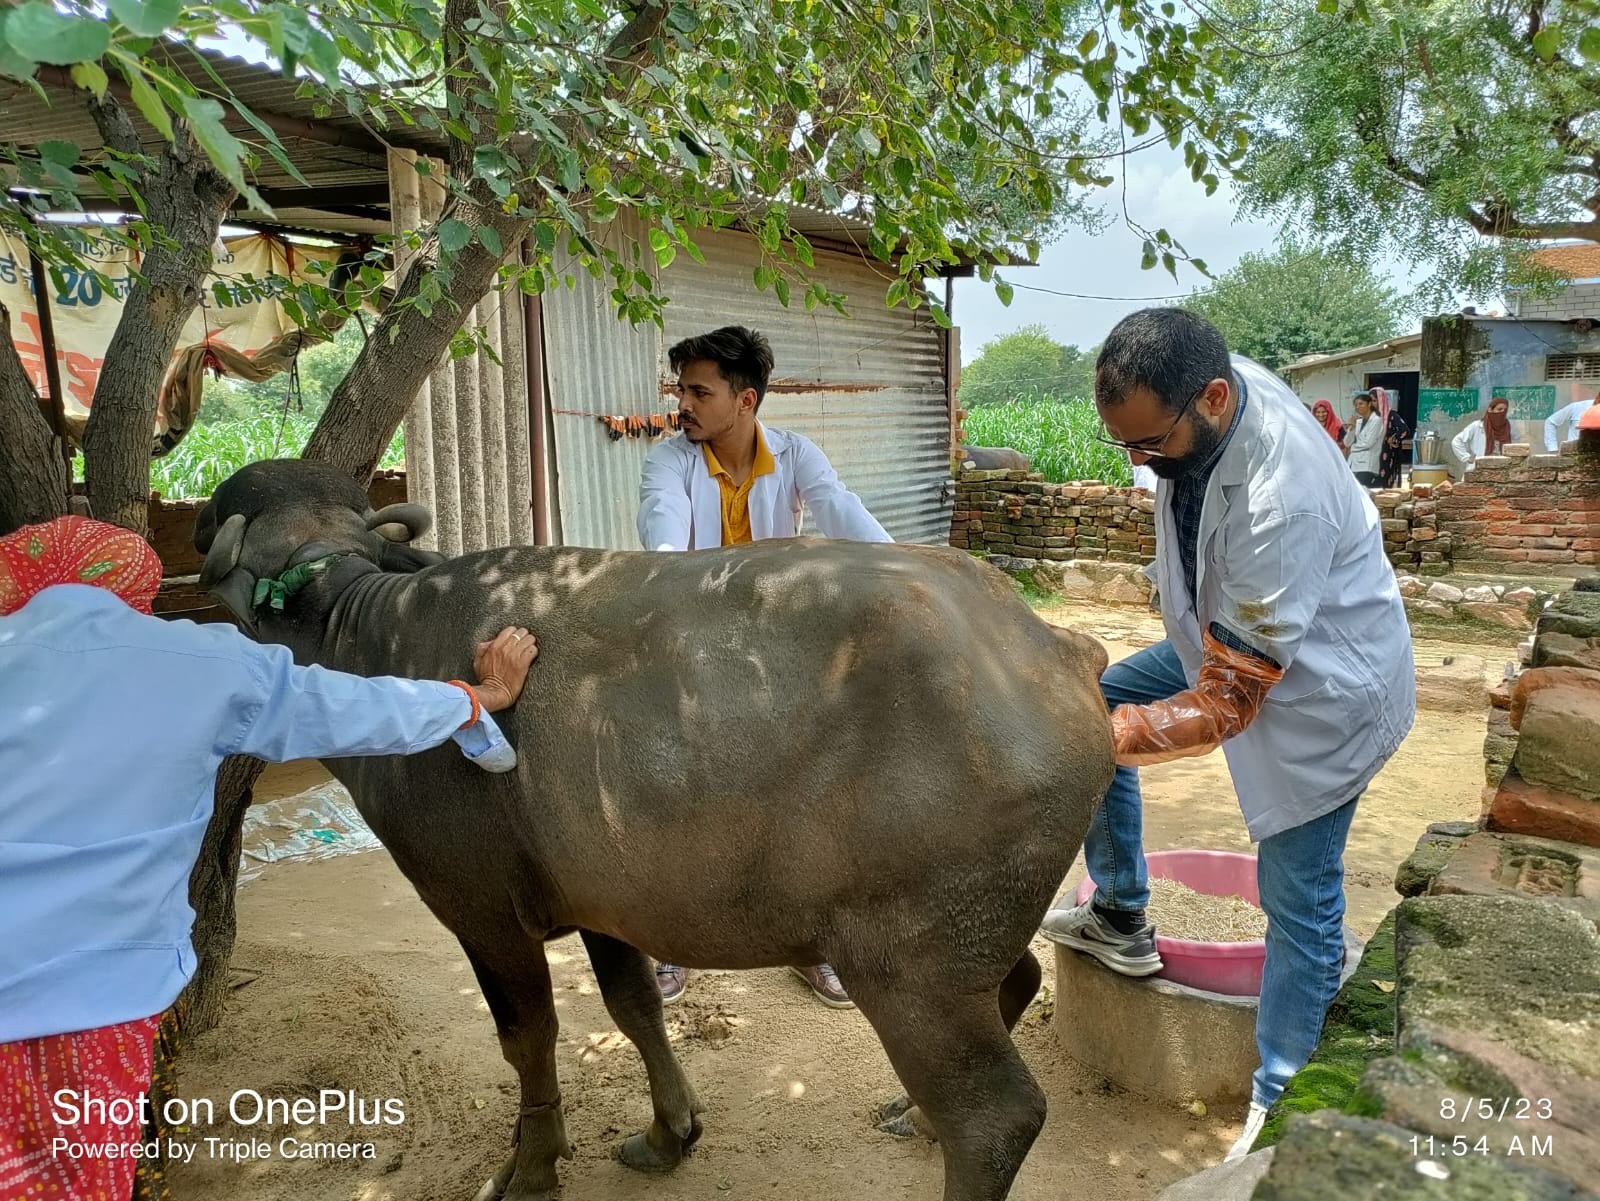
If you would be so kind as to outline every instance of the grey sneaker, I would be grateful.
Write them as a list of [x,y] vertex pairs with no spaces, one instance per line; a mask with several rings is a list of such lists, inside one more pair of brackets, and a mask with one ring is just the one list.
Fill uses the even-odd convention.
[[1089,954],[1114,971],[1127,976],[1142,977],[1159,972],[1163,965],[1156,948],[1154,926],[1147,923],[1134,934],[1121,934],[1097,912],[1092,899],[1076,907],[1051,910],[1042,921],[1041,933],[1051,941]]

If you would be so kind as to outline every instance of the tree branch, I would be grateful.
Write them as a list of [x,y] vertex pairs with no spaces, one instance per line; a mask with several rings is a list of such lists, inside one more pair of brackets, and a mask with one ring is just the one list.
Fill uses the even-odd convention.
[[10,337],[10,316],[4,305],[0,306],[0,411],[0,535],[22,526],[48,520],[67,513],[70,484],[60,442],[43,412],[40,401]]
[[160,387],[185,324],[201,299],[200,285],[213,266],[212,248],[235,190],[211,163],[182,123],[158,157],[145,154],[139,147],[130,117],[109,90],[103,100],[82,93],[109,147],[131,157],[151,236],[104,359],[83,441],[86,486],[91,512],[98,518],[145,534],[148,518],[149,466],[151,441]]
[[[420,293],[423,280],[440,267],[441,253],[436,226],[400,280],[395,300],[383,313],[355,362],[336,388],[305,449],[303,457],[330,463],[364,480],[368,479],[422,384],[440,362],[463,315],[488,292],[501,265],[501,256],[490,254],[476,237],[454,257],[442,304],[455,306],[456,321],[445,320],[438,304],[430,317],[410,302]],[[630,88],[640,70],[652,61],[652,46],[667,16],[667,0],[639,0],[625,26],[614,36],[603,54],[614,66],[602,94],[618,97]],[[531,218],[507,213],[479,182],[466,194],[452,195],[441,215],[461,222],[473,231],[492,227],[503,247],[519,246],[532,226]],[[534,146],[524,182],[534,181],[549,164],[549,152]],[[452,0],[446,14],[461,9],[477,16],[476,3]],[[578,119],[572,117],[560,124],[569,138],[577,137]],[[541,186],[535,181],[529,191],[536,194]]]
[[1518,241],[1536,241],[1556,239],[1569,239],[1600,242],[1600,219],[1588,221],[1525,221],[1517,217],[1504,202],[1490,201],[1480,207],[1464,206],[1462,216],[1475,231],[1485,236]]

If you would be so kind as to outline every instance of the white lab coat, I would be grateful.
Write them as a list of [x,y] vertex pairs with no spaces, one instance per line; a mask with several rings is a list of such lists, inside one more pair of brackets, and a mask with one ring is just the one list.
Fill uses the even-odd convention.
[[[854,493],[846,489],[823,452],[806,437],[757,423],[778,468],[773,473],[755,478],[749,493],[749,513],[753,540],[796,537],[807,506],[822,536],[868,542],[894,541]],[[643,547],[652,550],[683,550],[713,548],[721,546],[721,490],[717,479],[708,474],[702,448],[681,434],[657,446],[647,458],[642,475],[638,530]]]
[[1270,691],[1254,723],[1223,746],[1251,838],[1256,842],[1324,815],[1360,794],[1411,730],[1416,704],[1412,643],[1394,572],[1385,556],[1377,509],[1350,473],[1333,441],[1276,374],[1236,356],[1234,368],[1248,391],[1248,405],[1209,480],[1203,503],[1197,554],[1197,605],[1191,606],[1178,551],[1170,488],[1157,497],[1157,572],[1164,627],[1192,686],[1201,665],[1202,632],[1215,622],[1286,667],[1284,678]]
[[1360,472],[1379,473],[1381,469],[1381,457],[1386,425],[1381,417],[1375,410],[1364,420],[1355,421],[1348,461],[1348,470],[1352,473]]
[[1451,450],[1465,471],[1472,471],[1475,465],[1475,460],[1485,454],[1487,444],[1484,423],[1480,418],[1471,422],[1454,436],[1451,442]]
[[1544,422],[1544,432],[1545,449],[1547,453],[1557,453],[1563,442],[1576,440],[1578,435],[1578,421],[1581,415],[1595,403],[1591,398],[1574,402],[1558,410]]

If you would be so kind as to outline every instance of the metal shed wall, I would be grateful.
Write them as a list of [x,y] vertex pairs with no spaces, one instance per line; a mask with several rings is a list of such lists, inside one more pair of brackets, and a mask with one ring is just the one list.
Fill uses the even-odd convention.
[[[660,330],[653,324],[636,328],[617,316],[610,297],[613,284],[608,273],[597,279],[569,260],[557,258],[557,273],[573,272],[577,286],[548,292],[542,302],[546,381],[554,448],[554,492],[558,505],[557,524],[562,545],[639,550],[636,523],[640,482],[644,461],[655,442],[642,436],[612,441],[598,416],[644,416],[667,409],[658,385],[658,364],[663,355]],[[638,246],[642,231],[636,220],[625,217],[604,228],[606,244]]]
[[[770,292],[757,292],[751,278],[761,253],[754,237],[737,231],[720,231],[700,236],[704,265],[682,254],[661,273],[663,290],[670,296],[659,368],[661,384],[671,382],[663,348],[685,337],[730,324],[744,324],[767,335],[775,355],[774,381],[760,409],[763,421],[811,437],[829,458],[845,484],[855,492],[897,541],[944,544],[948,537],[953,499],[949,487],[950,422],[937,328],[928,313],[886,308],[882,299],[891,279],[885,268],[840,253],[816,252],[816,276],[847,297],[848,316],[823,307],[808,313],[798,301],[785,309]],[[804,533],[817,534],[808,516]]]

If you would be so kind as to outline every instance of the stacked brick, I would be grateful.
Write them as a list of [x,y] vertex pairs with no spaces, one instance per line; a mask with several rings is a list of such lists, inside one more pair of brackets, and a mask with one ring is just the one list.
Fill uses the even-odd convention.
[[1440,527],[1440,501],[1431,485],[1418,485],[1410,491],[1384,490],[1373,494],[1379,511],[1386,555],[1398,571],[1413,571],[1421,575],[1436,576],[1448,574],[1451,568],[1452,535]]
[[[1509,761],[1496,784],[1491,766],[1492,793],[1487,800],[1486,825],[1492,831],[1535,836],[1600,847],[1600,591],[1576,591],[1557,598],[1540,614],[1529,669],[1520,675],[1510,693],[1505,718],[1492,717],[1486,750],[1509,751]],[[1591,578],[1595,587],[1600,588],[1600,578]]]
[[1450,552],[1459,570],[1516,574],[1575,574],[1575,566],[1600,563],[1600,466],[1590,455],[1527,455],[1526,448],[1516,447],[1514,455],[1483,457],[1463,482],[1439,487],[1440,531],[1451,536]]
[[950,545],[977,552],[1027,559],[1065,561],[1089,559],[1131,563],[1149,563],[1155,556],[1154,498],[1146,491],[1108,486],[1096,480],[1059,484],[1045,482],[1041,476],[1018,471],[965,471],[958,476]]

